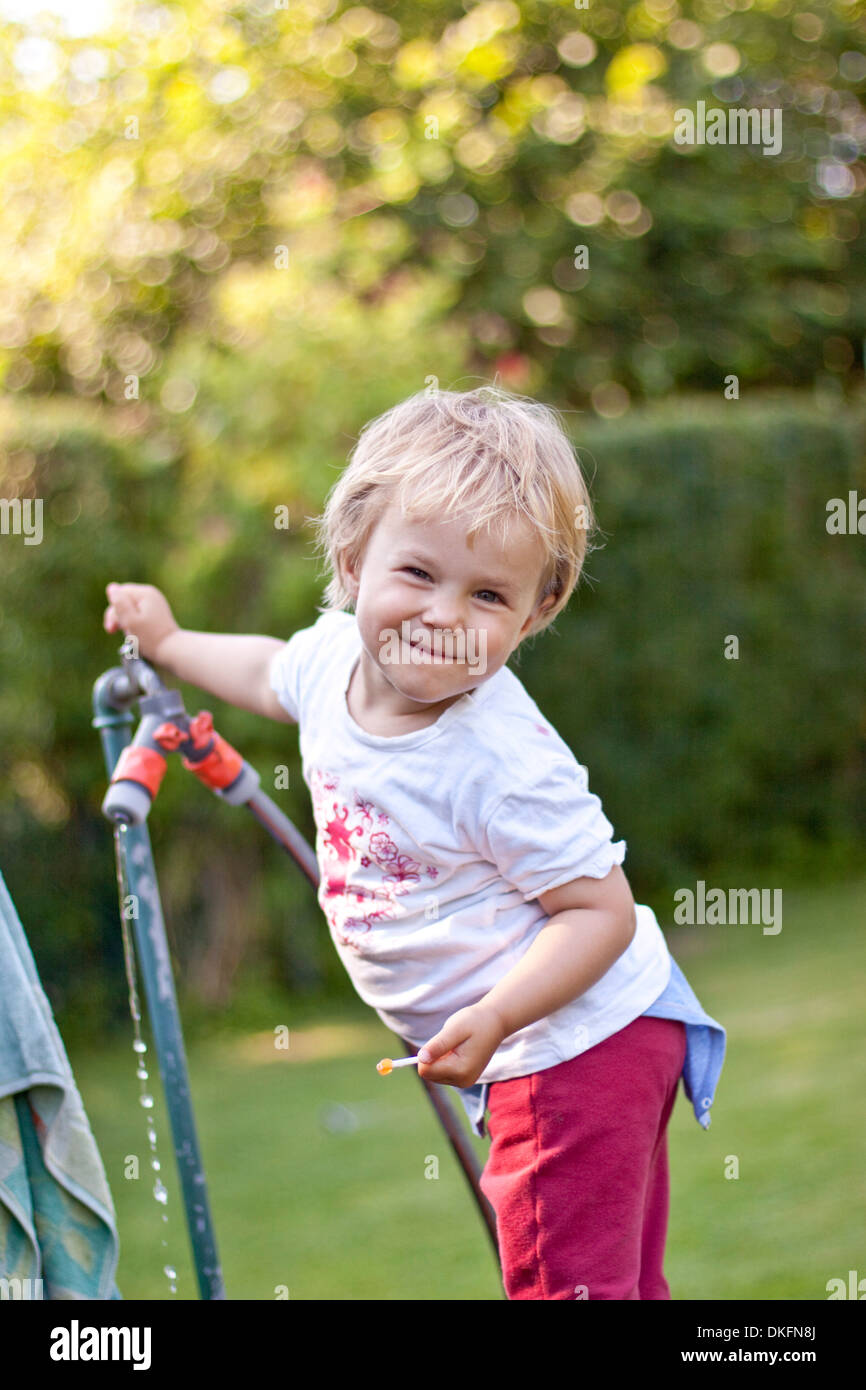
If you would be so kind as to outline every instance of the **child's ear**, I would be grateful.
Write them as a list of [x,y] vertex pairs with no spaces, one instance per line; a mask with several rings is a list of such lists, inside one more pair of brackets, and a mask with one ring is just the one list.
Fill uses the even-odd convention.
[[521,630],[521,640],[531,626],[538,622],[544,615],[556,602],[556,595],[551,594],[546,596],[538,602],[525,621]]
[[557,594],[549,594],[540,601],[536,608],[535,616],[537,620],[542,618],[550,608],[554,607],[557,601]]
[[337,558],[337,565],[339,574],[344,586],[350,594],[353,599],[357,598],[359,586],[359,568],[347,556],[345,552],[341,552]]

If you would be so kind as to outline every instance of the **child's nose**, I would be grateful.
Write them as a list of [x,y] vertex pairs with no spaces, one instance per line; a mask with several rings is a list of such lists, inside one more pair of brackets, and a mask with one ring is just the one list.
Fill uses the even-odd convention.
[[428,628],[453,629],[463,628],[465,624],[465,615],[463,609],[463,604],[457,596],[441,591],[431,596],[422,614],[423,620]]

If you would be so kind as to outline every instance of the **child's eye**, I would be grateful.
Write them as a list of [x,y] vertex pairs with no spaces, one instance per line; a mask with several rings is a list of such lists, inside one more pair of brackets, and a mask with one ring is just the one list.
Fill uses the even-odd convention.
[[[427,573],[419,568],[406,566],[403,571],[429,579],[430,577]],[[492,600],[494,603],[502,603],[500,596],[493,591],[489,590],[482,590],[477,592],[482,596],[486,594],[490,596],[488,601]]]

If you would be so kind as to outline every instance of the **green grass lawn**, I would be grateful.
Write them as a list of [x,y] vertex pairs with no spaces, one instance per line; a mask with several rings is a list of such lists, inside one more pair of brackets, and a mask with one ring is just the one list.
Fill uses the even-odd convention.
[[[782,932],[766,937],[757,925],[670,928],[667,941],[706,1009],[728,1029],[728,1051],[708,1132],[700,1128],[681,1088],[670,1126],[671,1204],[666,1271],[674,1299],[827,1299],[826,1282],[855,1268],[864,1276],[863,1107],[866,1031],[862,1001],[866,943],[866,881],[830,890],[785,890]],[[287,999],[252,1032],[213,1036],[188,1048],[192,1092],[228,1297],[273,1300],[282,1287],[292,1300],[328,1299],[489,1300],[503,1297],[491,1249],[458,1166],[412,1071],[379,1078],[374,1062],[394,1051],[394,1038],[361,1003],[316,1019]],[[165,1111],[159,1095],[155,1115],[163,1177],[169,1190],[167,1226],[149,1190],[148,1150],[131,1049],[115,1042],[102,1053],[71,1053],[72,1063],[114,1196],[121,1244],[117,1283],[124,1298],[169,1299],[163,1264],[177,1267],[179,1300],[197,1297]],[[279,1022],[290,1028],[289,1050],[275,1049],[271,1029]],[[127,1155],[139,1155],[143,1176],[137,1181],[123,1177]],[[439,1178],[428,1178],[432,1157],[438,1158]],[[474,1140],[483,1161],[487,1142]],[[736,1158],[740,1176],[727,1177]]]

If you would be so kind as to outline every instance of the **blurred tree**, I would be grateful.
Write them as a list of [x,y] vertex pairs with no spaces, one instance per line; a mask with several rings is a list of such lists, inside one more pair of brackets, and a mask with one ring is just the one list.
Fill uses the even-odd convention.
[[[4,27],[2,256],[0,266],[0,367],[8,390],[67,390],[122,402],[135,376],[153,401],[174,342],[204,328],[214,351],[243,352],[253,328],[279,302],[285,315],[307,296],[399,297],[421,270],[452,287],[452,315],[468,321],[478,370],[499,369],[503,382],[618,415],[632,398],[664,395],[676,385],[716,389],[731,372],[745,383],[808,384],[821,376],[841,385],[862,371],[864,243],[859,214],[866,126],[859,96],[866,80],[863,7],[840,0],[821,0],[807,12],[790,0],[648,0],[628,6],[482,0],[474,5],[396,0],[341,9],[331,0],[141,3],[126,0],[106,31],[72,39],[44,13]],[[707,108],[766,108],[782,117],[782,149],[771,156],[761,144],[677,144],[677,111]],[[246,308],[247,327],[221,325],[216,307],[228,298]],[[167,409],[183,410],[183,394],[168,390]]]

